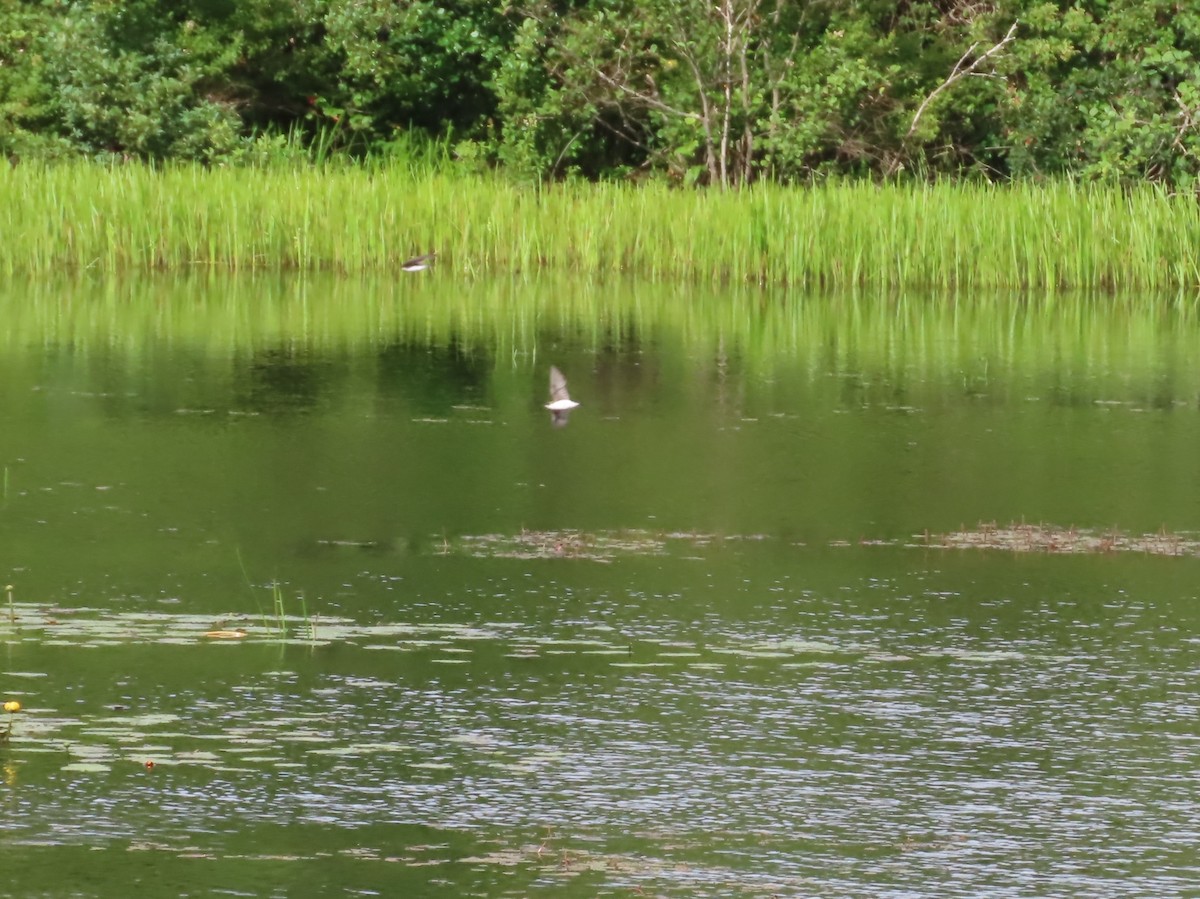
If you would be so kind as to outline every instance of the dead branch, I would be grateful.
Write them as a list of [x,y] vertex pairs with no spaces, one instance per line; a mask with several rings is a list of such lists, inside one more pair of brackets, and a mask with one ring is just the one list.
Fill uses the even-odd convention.
[[1015,20],[1005,36],[997,43],[967,65],[967,61],[979,45],[979,42],[973,43],[962,56],[948,77],[928,95],[920,105],[905,136],[905,141],[914,133],[920,118],[932,101],[942,92],[964,77],[974,73],[977,68],[989,59],[999,54],[1013,39],[1020,20]]
[[1181,96],[1177,88],[1174,92],[1174,99],[1180,110],[1180,123],[1171,145],[1186,156],[1191,155],[1191,151],[1186,147],[1183,140],[1186,134],[1196,127],[1196,117],[1200,112],[1200,108],[1189,108]]

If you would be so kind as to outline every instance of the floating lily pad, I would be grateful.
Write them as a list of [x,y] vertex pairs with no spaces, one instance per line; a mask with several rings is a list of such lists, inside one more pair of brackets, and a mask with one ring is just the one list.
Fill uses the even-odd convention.
[[819,641],[795,640],[782,640],[769,643],[758,643],[753,646],[757,649],[784,651],[795,653],[829,653],[841,651],[842,647]]
[[770,650],[763,650],[751,648],[729,647],[719,647],[711,649],[713,653],[724,655],[736,656],[742,658],[773,659],[793,658],[793,653]]
[[614,662],[610,663],[612,667],[627,668],[663,668],[674,667],[671,663],[667,662]]
[[463,744],[479,746],[493,746],[496,740],[491,736],[486,734],[468,733],[449,735],[447,741]]
[[124,729],[153,727],[178,721],[181,717],[175,714],[167,713],[156,713],[143,715],[132,715],[127,717],[117,716],[107,716],[94,719],[98,724],[110,723],[119,724]]
[[782,668],[792,669],[821,668],[837,667],[836,663],[828,661],[818,660],[809,660],[811,661],[793,662],[788,662],[781,665]]
[[992,651],[979,651],[951,649],[935,650],[923,653],[928,656],[946,656],[966,661],[979,661],[983,662],[1020,660],[1026,658],[1025,654],[1017,651],[996,650]]
[[384,753],[392,753],[405,751],[406,747],[401,744],[393,742],[380,742],[378,743],[357,743],[339,747],[333,747],[309,750],[313,754],[318,755],[341,756],[355,756]]
[[220,762],[221,758],[214,753],[206,751],[197,750],[180,752],[175,755],[175,759],[180,762],[207,763],[213,763]]

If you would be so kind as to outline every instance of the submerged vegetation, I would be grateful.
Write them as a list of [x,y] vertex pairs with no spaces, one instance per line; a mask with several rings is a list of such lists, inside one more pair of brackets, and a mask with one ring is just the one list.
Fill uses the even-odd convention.
[[500,272],[527,274],[547,270],[602,277],[625,272],[652,279],[783,284],[804,287],[901,286],[962,290],[993,288],[1060,290],[1192,289],[1200,283],[1195,247],[1200,244],[1200,207],[1151,185],[1130,189],[1068,182],[998,186],[979,183],[887,185],[831,182],[811,189],[761,185],[736,193],[677,191],[662,186],[573,183],[534,189],[490,177],[398,166],[242,169],[65,164],[51,167],[24,165],[0,172],[0,272],[10,275],[66,271],[315,270],[397,273],[402,261],[417,252],[438,249],[439,269],[418,276],[467,277]]
[[[1116,529],[1100,531],[1042,524],[1013,523],[1003,527],[993,523],[980,523],[978,528],[938,534],[925,533],[912,540],[888,539],[859,539],[857,545],[886,547],[1003,550],[1017,553],[1096,554],[1127,552],[1150,555],[1200,557],[1200,541],[1195,535],[1163,530],[1156,533],[1132,534]],[[608,562],[620,557],[668,555],[668,547],[695,552],[730,542],[771,540],[766,534],[750,534],[656,533],[631,529],[623,532],[527,531],[512,535],[492,534],[463,536],[456,547],[445,543],[441,552],[448,553],[456,550],[470,556],[532,560],[561,558]],[[850,541],[833,540],[830,546],[849,547]]]
[[766,539],[765,535],[718,535],[702,533],[659,533],[631,528],[620,532],[583,532],[576,530],[550,531],[532,531],[524,529],[518,534],[497,534],[465,535],[453,544],[445,540],[440,550],[444,555],[456,550],[477,558],[543,559],[561,558],[578,559],[607,563],[624,556],[666,555],[670,546],[680,550],[696,550],[725,541],[759,540]]
[[1157,533],[1136,535],[1113,529],[1101,532],[1086,529],[1066,528],[1044,524],[1013,523],[1006,526],[998,526],[994,523],[981,523],[977,528],[942,534],[921,536],[921,545],[950,549],[981,549],[1004,550],[1019,553],[1094,554],[1128,552],[1156,555],[1200,557],[1200,541],[1193,535],[1162,530]]

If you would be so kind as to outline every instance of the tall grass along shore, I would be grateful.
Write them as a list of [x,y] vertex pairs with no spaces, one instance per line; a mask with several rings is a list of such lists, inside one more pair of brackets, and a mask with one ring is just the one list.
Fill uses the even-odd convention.
[[123,271],[164,269],[395,271],[406,257],[436,248],[440,267],[465,275],[548,269],[592,275],[626,272],[650,278],[774,283],[808,287],[853,285],[1060,290],[1188,289],[1199,285],[1200,206],[1150,186],[1127,188],[1066,182],[1001,186],[965,183],[894,185],[832,183],[804,188],[763,185],[737,192],[679,190],[657,185],[568,183],[535,188],[451,171],[416,173],[404,166],[278,169],[120,166],[110,168],[80,163],[47,166],[25,164],[0,169],[0,272],[11,275],[77,270]]

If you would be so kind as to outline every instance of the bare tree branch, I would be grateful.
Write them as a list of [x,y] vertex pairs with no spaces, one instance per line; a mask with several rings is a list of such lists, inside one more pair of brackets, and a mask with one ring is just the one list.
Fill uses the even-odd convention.
[[1174,99],[1180,110],[1179,120],[1180,124],[1175,133],[1172,144],[1183,156],[1193,155],[1183,141],[1185,135],[1196,127],[1196,118],[1200,113],[1200,109],[1189,108],[1179,93],[1178,88],[1173,91]]
[[[543,2],[518,8],[522,15],[542,25],[542,40],[554,47],[559,64],[545,62],[548,71],[599,110],[616,111],[623,118],[627,110],[648,110],[679,121],[693,123],[708,183],[724,187],[749,181],[753,172],[755,91],[750,59],[762,55],[771,62],[759,15],[766,0],[664,0],[660,12],[658,38],[646,45],[646,35],[636,27],[616,27],[602,43],[588,30],[589,20],[557,20]],[[778,72],[772,72],[768,83],[776,92],[793,60],[799,36],[795,36]],[[655,80],[656,62],[669,71],[677,64],[682,68],[664,91]],[[621,136],[623,130],[594,113],[593,122]],[[579,134],[567,141],[551,169],[555,172]],[[792,0],[773,0],[776,25],[783,6]],[[594,45],[599,52],[586,52]]]
[[1015,20],[1003,38],[968,65],[968,59],[979,45],[979,42],[973,43],[962,56],[948,77],[925,98],[916,111],[909,129],[904,136],[905,141],[913,134],[922,115],[931,102],[942,92],[964,77],[974,73],[977,68],[990,58],[998,55],[1013,39],[1020,20]]
[[[626,84],[611,77],[601,69],[593,65],[591,67],[594,75],[606,84],[622,93],[639,101],[647,106],[672,115],[688,119],[698,120],[702,118],[699,114],[678,109],[663,102],[654,95],[632,89]],[[587,64],[587,61],[575,55],[572,59],[578,63]]]

